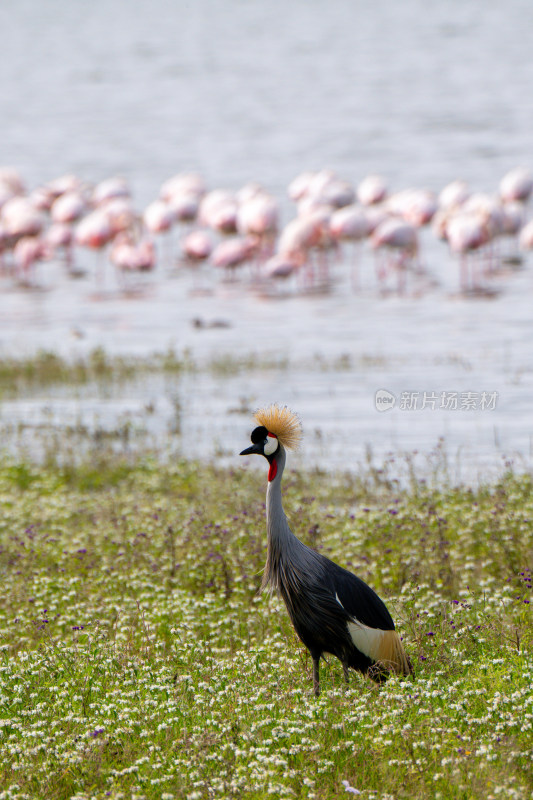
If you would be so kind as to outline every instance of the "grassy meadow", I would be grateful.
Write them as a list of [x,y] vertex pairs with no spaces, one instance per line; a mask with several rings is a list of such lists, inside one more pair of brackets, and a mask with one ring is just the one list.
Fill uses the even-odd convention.
[[386,599],[417,671],[415,679],[391,679],[381,688],[353,672],[349,689],[344,688],[341,664],[331,657],[321,666],[322,694],[317,700],[312,693],[311,662],[293,632],[278,598],[257,594],[265,555],[264,495],[266,476],[237,461],[234,468],[221,470],[185,461],[164,465],[148,459],[97,457],[72,465],[34,465],[5,457],[0,468],[0,799],[179,798],[328,798],[357,795],[363,798],[533,798],[533,641],[532,626],[533,487],[531,477],[508,474],[491,487],[435,489],[418,481],[402,492],[377,477],[285,472],[285,510],[302,539],[363,577]]

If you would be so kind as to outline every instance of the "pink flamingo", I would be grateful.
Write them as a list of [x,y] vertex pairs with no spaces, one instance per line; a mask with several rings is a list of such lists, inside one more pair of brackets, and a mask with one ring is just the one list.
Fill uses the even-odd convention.
[[270,281],[277,283],[281,281],[285,282],[297,273],[300,268],[300,262],[294,258],[280,254],[276,254],[267,260],[262,267],[262,273],[263,277]]
[[119,198],[131,198],[131,193],[127,181],[121,177],[110,177],[102,181],[95,186],[92,195],[92,204],[97,207],[105,205],[109,201]]
[[465,214],[479,217],[485,227],[488,238],[487,246],[479,250],[479,254],[484,256],[486,263],[484,269],[488,272],[494,272],[499,265],[499,250],[498,245],[499,239],[504,233],[504,212],[502,203],[497,196],[481,192],[476,192],[471,195],[460,208],[460,212]]
[[461,207],[461,212],[477,214],[485,217],[492,230],[493,234],[496,235],[501,231],[503,224],[503,207],[498,197],[482,192],[477,192],[470,195],[470,196]]
[[438,209],[433,218],[431,224],[431,229],[434,236],[441,241],[447,241],[447,234],[446,230],[449,221],[453,215],[452,211],[442,209]]
[[32,275],[36,263],[47,260],[51,257],[51,249],[45,239],[37,236],[23,236],[16,242],[13,252],[14,261],[18,277],[21,284],[25,286],[31,286],[33,282]]
[[340,241],[360,241],[370,234],[370,224],[365,210],[359,206],[355,205],[350,205],[335,211],[332,215],[330,221],[330,231],[335,238]]
[[337,177],[334,171],[330,169],[322,169],[313,173],[312,173],[307,187],[306,194],[317,197],[322,195],[327,187],[337,180]]
[[438,197],[438,209],[444,211],[451,211],[457,209],[467,201],[471,193],[466,182],[460,179],[456,179],[445,186],[441,191]]
[[56,201],[64,195],[69,195],[74,194],[83,197],[84,191],[81,180],[76,176],[72,174],[67,174],[38,187],[32,191],[29,197],[32,204],[39,210],[49,212]]
[[207,190],[205,183],[202,177],[196,173],[179,173],[163,183],[160,190],[160,198],[173,206],[173,198],[177,196],[184,196],[193,197],[198,201],[206,194]]
[[7,202],[18,196],[22,196],[24,193],[24,185],[18,173],[14,170],[7,168],[0,168],[0,211]]
[[369,206],[381,203],[386,199],[388,193],[388,189],[385,179],[378,175],[369,175],[358,184],[356,194],[360,203],[365,206]]
[[0,222],[0,273],[3,274],[7,272],[5,262],[4,256],[6,249],[8,249],[9,242],[9,238],[2,224]]
[[305,196],[313,199],[323,205],[329,206],[333,209],[342,207],[353,204],[355,200],[355,192],[353,186],[348,182],[342,179],[334,172],[330,170],[322,170],[311,177]]
[[520,233],[519,241],[520,249],[524,251],[528,251],[533,250],[533,220],[530,220],[522,229]]
[[0,211],[5,204],[15,196],[11,190],[7,185],[0,183]]
[[293,202],[297,202],[303,198],[307,194],[310,183],[315,173],[308,171],[306,171],[295,177],[289,184],[287,191],[289,197]]
[[506,242],[505,249],[502,259],[506,264],[516,265],[520,265],[522,261],[519,251],[519,237],[524,221],[524,207],[521,202],[506,202],[502,207],[502,215],[500,236],[501,240]]
[[86,202],[80,192],[76,191],[69,191],[59,196],[53,203],[50,210],[51,218],[53,222],[70,224],[79,220],[83,215],[87,208]]
[[188,261],[195,264],[205,261],[211,255],[213,248],[212,240],[208,232],[201,230],[197,230],[191,232],[185,236],[181,243],[183,253]]
[[287,224],[281,233],[278,245],[278,254],[284,259],[296,264],[300,267],[307,265],[310,251],[313,246],[317,246],[320,240],[320,231],[314,221],[308,217],[296,217]]
[[238,210],[237,219],[237,226],[240,233],[244,235],[252,235],[260,237],[267,235],[275,235],[277,233],[279,222],[279,209],[277,201],[271,196],[265,192],[261,192],[253,197],[242,202]]
[[[176,213],[167,201],[159,200],[155,200],[147,206],[144,212],[143,217],[144,224],[149,233],[155,236],[163,234],[170,234],[173,226],[176,221]],[[167,246],[165,250],[164,260],[170,263],[171,259],[171,242],[168,237],[166,241]]]
[[66,223],[58,222],[54,222],[48,229],[45,234],[45,239],[50,248],[51,252],[55,253],[59,250],[63,252],[64,262],[68,272],[72,276],[77,276],[83,273],[74,272],[73,263],[73,253],[74,235],[72,226]]
[[44,228],[45,220],[41,212],[34,208],[28,197],[15,196],[6,202],[3,206],[0,213],[0,220],[7,235],[15,241],[24,236],[36,236],[40,234]]
[[198,215],[201,199],[206,193],[206,187],[202,177],[194,173],[181,173],[164,182],[160,190],[160,199],[168,205],[174,214],[175,220],[180,223],[189,224],[195,221]]
[[330,216],[336,209],[329,203],[325,202],[321,196],[308,194],[297,202],[297,216],[301,218],[312,216],[316,213]]
[[75,230],[75,243],[81,246],[96,250],[100,250],[110,242],[114,234],[108,215],[103,209],[97,209],[89,214],[80,221]]
[[502,235],[515,236],[519,234],[523,221],[523,208],[519,202],[507,202],[502,208]]
[[[2,233],[2,266],[4,251],[12,250],[20,239],[28,237],[32,239],[39,236],[44,229],[45,223],[45,218],[41,212],[34,208],[28,197],[15,196],[5,202],[0,211],[0,226]],[[25,258],[21,257],[20,261],[24,262]]]
[[296,177],[289,185],[288,192],[290,199],[297,203],[300,211],[306,211],[319,206],[328,206],[332,210],[353,204],[355,197],[355,192],[352,185],[347,181],[342,179],[331,170],[324,169],[317,172],[305,172]]
[[235,275],[235,270],[249,261],[255,253],[257,245],[256,239],[251,237],[243,237],[238,236],[224,240],[217,245],[212,253],[211,260],[214,266],[225,270],[233,279]]
[[303,264],[312,245],[317,239],[315,228],[309,220],[304,217],[296,217],[287,224],[281,233],[278,245],[278,252],[285,256],[292,257],[301,264]]
[[[376,253],[376,268],[379,282],[385,281],[389,267],[396,270],[398,277],[398,292],[403,294],[406,284],[406,274],[408,267],[412,266],[418,255],[419,248],[417,230],[415,226],[400,219],[390,218],[380,224],[374,231],[371,238],[371,244]],[[377,257],[380,251],[386,251],[389,255],[384,266],[379,264]],[[389,254],[393,254],[392,261]]]
[[491,241],[492,235],[488,218],[478,212],[467,212],[453,214],[446,225],[446,236],[451,252],[459,258],[460,270],[460,285],[463,292],[480,289],[475,263],[472,263],[472,274],[470,283],[469,274],[470,257],[476,254]]
[[79,177],[74,174],[69,173],[61,176],[48,182],[45,186],[50,192],[55,199],[62,195],[73,192],[82,193],[82,182]]
[[533,191],[533,175],[528,168],[518,167],[508,172],[502,179],[499,187],[500,197],[504,203],[513,202],[518,202],[526,204],[529,200]]
[[130,233],[122,232],[114,240],[110,252],[110,261],[119,271],[119,276],[124,276],[129,273],[138,272],[147,272],[153,270],[155,263],[155,249],[153,241],[147,237],[136,242]]
[[281,234],[278,244],[278,253],[284,257],[304,268],[304,282],[310,286],[315,282],[314,270],[310,258],[313,253],[317,253],[319,274],[322,282],[327,282],[329,273],[328,252],[336,244],[330,231],[331,208],[322,206],[314,210],[296,218],[287,224]]
[[20,174],[16,169],[9,167],[0,167],[0,185],[8,189],[9,189],[11,196],[24,195],[26,190],[24,182]]
[[335,179],[325,186],[320,195],[323,202],[329,205],[334,209],[340,209],[354,204],[356,197],[353,186],[348,182],[341,179]]
[[153,270],[156,264],[156,255],[154,243],[152,239],[145,237],[137,243],[136,269],[141,272],[148,272]]
[[235,196],[231,193],[224,190],[213,190],[204,196],[200,204],[198,215],[199,223],[211,228],[223,234],[235,234],[237,231],[237,222],[238,204]]
[[47,213],[49,212],[54,202],[59,197],[46,186],[39,186],[32,191],[28,196],[29,201],[36,210]]
[[179,223],[188,224],[193,223],[196,219],[198,214],[200,203],[200,198],[192,194],[180,193],[176,193],[167,201],[174,214],[176,219]]
[[262,190],[249,199],[241,202],[237,214],[237,227],[240,235],[253,237],[257,238],[257,255],[261,262],[272,255],[279,224],[279,209],[277,201],[267,193]]
[[131,198],[125,197],[117,197],[106,202],[99,210],[107,216],[111,230],[112,237],[122,232],[138,227],[140,223],[139,217],[134,208]]
[[143,216],[143,220],[146,227],[153,235],[170,231],[176,219],[175,214],[168,204],[161,200],[156,200],[149,204],[145,210]]
[[269,195],[265,189],[259,182],[252,181],[243,185],[236,193],[236,198],[239,208],[244,204],[262,195]]
[[103,254],[105,248],[112,240],[115,232],[111,223],[109,216],[104,209],[98,208],[90,213],[79,222],[75,230],[74,240],[77,245],[96,251],[100,254],[97,264],[97,279],[99,283],[103,282],[103,271],[104,267]]
[[196,289],[200,291],[199,280],[199,267],[208,260],[213,250],[213,242],[210,233],[204,230],[195,230],[187,234],[181,241],[181,247],[184,258],[184,263],[189,266],[194,268],[194,280],[196,284]]
[[60,195],[53,203],[50,210],[52,225],[47,233],[47,239],[54,250],[63,249],[66,267],[69,274],[74,275],[73,264],[73,249],[74,237],[71,225],[79,220],[85,212],[87,207],[82,195],[79,191],[73,190]]
[[375,231],[377,227],[390,218],[390,215],[385,206],[385,204],[378,204],[366,207],[365,208],[365,213],[371,235]]
[[400,217],[405,221],[413,225],[418,228],[430,223],[437,210],[438,206],[437,200],[432,192],[428,190],[411,188],[404,190],[393,195],[388,198],[385,205],[390,214]]
[[352,272],[352,284],[355,289],[359,284],[359,277],[358,272],[361,243],[371,234],[371,226],[366,211],[358,205],[350,205],[337,210],[332,215],[330,221],[330,231],[333,238],[337,243],[346,242],[354,243],[354,256]]

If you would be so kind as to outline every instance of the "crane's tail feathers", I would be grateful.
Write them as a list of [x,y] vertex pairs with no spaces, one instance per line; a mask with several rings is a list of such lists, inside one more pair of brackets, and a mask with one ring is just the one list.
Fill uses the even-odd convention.
[[396,631],[386,631],[383,636],[377,653],[378,657],[376,660],[388,670],[400,675],[406,676],[413,673],[412,665],[406,653],[399,635]]

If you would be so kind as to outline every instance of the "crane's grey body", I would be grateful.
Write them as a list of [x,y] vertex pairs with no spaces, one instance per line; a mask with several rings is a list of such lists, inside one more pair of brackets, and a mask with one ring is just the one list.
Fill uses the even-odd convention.
[[260,426],[252,432],[252,446],[242,451],[241,455],[256,453],[266,457],[270,465],[266,502],[267,532],[267,558],[261,588],[270,587],[281,595],[298,636],[310,652],[313,660],[313,679],[315,694],[319,695],[319,660],[324,652],[331,653],[341,660],[347,681],[349,667],[368,674],[376,681],[384,680],[391,669],[402,674],[410,674],[411,667],[386,606],[374,591],[362,580],[304,544],[292,533],[282,506],[281,483],[286,460],[285,448],[266,427]]
[[[355,587],[372,591],[362,581],[304,544],[292,533],[282,506],[281,483],[286,457],[284,449],[280,446],[277,456],[277,472],[275,478],[268,483],[266,502],[267,528],[267,560],[263,577],[262,589],[269,585],[281,595],[298,636],[311,653],[314,663],[315,690],[318,690],[318,662],[323,652],[329,652],[339,658],[345,667],[345,676],[347,666],[366,672],[374,662],[355,647],[348,625],[355,617],[345,609],[346,581],[355,584],[350,587],[352,594]],[[381,600],[373,592],[371,597],[373,609],[378,606],[384,629],[394,629],[394,624]],[[364,612],[365,603],[362,601],[359,616],[367,616]]]

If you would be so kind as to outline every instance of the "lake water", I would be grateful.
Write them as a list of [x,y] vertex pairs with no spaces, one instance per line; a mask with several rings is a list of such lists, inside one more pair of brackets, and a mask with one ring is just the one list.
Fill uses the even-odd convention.
[[[8,0],[0,7],[0,24],[6,33],[1,51],[0,136],[2,163],[19,168],[29,188],[70,171],[91,182],[119,173],[129,180],[140,209],[154,198],[165,179],[180,171],[199,170],[209,186],[236,189],[249,180],[259,181],[282,201],[286,220],[292,212],[285,193],[288,182],[304,169],[331,168],[354,183],[372,171],[384,175],[395,190],[419,185],[435,190],[461,176],[475,189],[494,191],[504,172],[517,165],[533,166],[533,50],[533,5],[516,0],[505,3],[394,1],[367,4],[297,0],[293,3],[197,2],[98,0],[82,5],[61,0]],[[192,279],[160,266],[143,296],[124,298],[111,286],[104,299],[96,299],[93,278],[67,282],[58,264],[42,266],[43,292],[27,292],[2,282],[0,298],[0,354],[21,356],[46,346],[70,357],[101,344],[111,351],[145,354],[171,347],[190,349],[196,359],[255,353],[258,358],[288,358],[292,368],[256,370],[223,378],[211,372],[181,380],[178,385],[137,383],[106,398],[95,389],[66,399],[50,393],[0,407],[3,425],[18,419],[37,426],[52,415],[98,420],[112,427],[122,415],[142,419],[152,437],[166,437],[178,395],[181,409],[181,441],[185,453],[207,457],[218,447],[239,451],[251,425],[248,415],[231,413],[241,402],[250,407],[277,399],[298,409],[308,432],[299,463],[356,468],[369,444],[378,458],[403,450],[429,453],[441,436],[462,477],[485,475],[510,457],[520,464],[531,465],[533,360],[532,265],[497,277],[495,299],[457,298],[457,268],[443,246],[427,235],[422,244],[422,258],[436,284],[420,297],[381,297],[376,290],[369,255],[363,261],[363,289],[358,295],[350,291],[348,262],[338,265],[334,290],[325,296],[263,298],[243,287],[214,282],[211,296],[195,294]],[[475,409],[442,409],[442,396],[455,391],[475,401]],[[381,388],[395,394],[396,408],[379,414],[374,395]],[[497,394],[494,408],[480,408],[482,393]],[[93,271],[91,254],[79,253],[79,265]],[[405,410],[406,394],[417,393],[417,409]],[[228,327],[208,327],[214,320],[224,320]],[[145,404],[156,404],[147,423]],[[205,328],[191,325],[194,317],[206,322]]]

